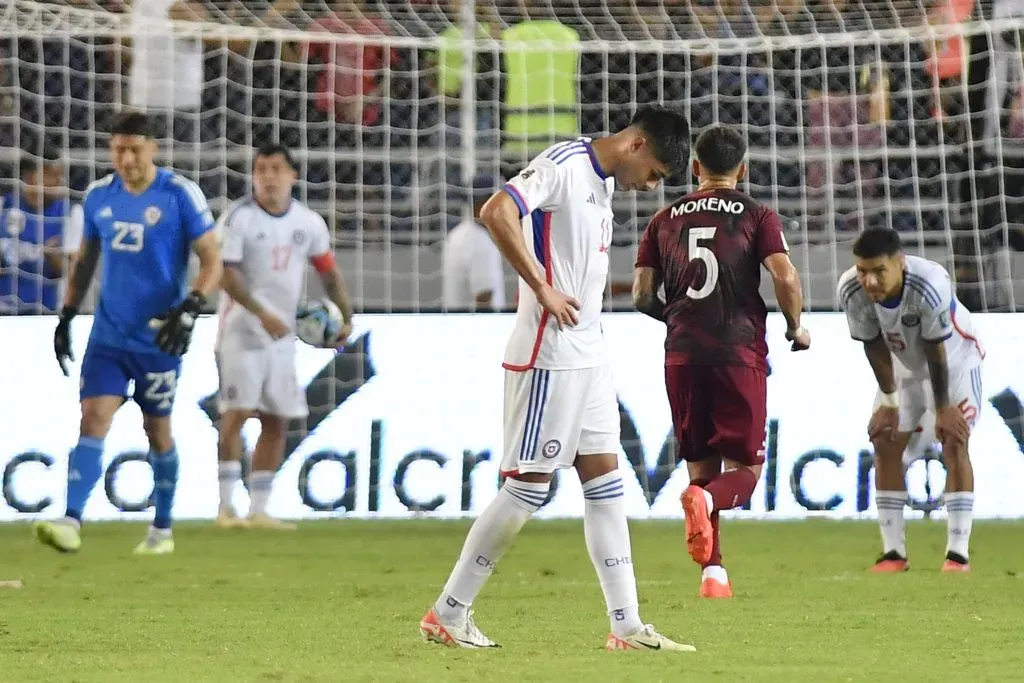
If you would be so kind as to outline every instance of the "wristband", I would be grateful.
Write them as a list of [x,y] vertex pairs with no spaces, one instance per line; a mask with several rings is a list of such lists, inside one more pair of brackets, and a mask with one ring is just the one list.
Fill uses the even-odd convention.
[[897,391],[892,393],[882,393],[882,397],[880,405],[881,407],[892,408],[899,408],[899,392]]
[[63,321],[69,321],[75,317],[78,313],[77,307],[65,305],[62,308],[59,314],[59,319]]
[[194,289],[188,296],[183,303],[183,308],[188,311],[194,314],[198,314],[206,303],[206,297],[200,292]]

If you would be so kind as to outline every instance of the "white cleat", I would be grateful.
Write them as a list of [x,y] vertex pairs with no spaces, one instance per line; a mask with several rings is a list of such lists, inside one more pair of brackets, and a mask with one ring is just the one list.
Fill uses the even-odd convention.
[[39,521],[33,527],[36,538],[44,544],[64,553],[73,553],[78,551],[81,546],[80,528],[73,523],[62,521]]
[[608,651],[625,650],[662,650],[684,652],[695,652],[697,648],[688,644],[678,643],[658,633],[649,623],[641,629],[625,637],[620,637],[610,632],[605,646]]
[[296,531],[297,525],[274,518],[264,513],[259,513],[254,515],[250,515],[247,521],[247,527],[255,529],[262,529],[280,531]]
[[219,509],[217,517],[215,521],[215,527],[222,529],[240,529],[249,527],[249,521],[245,518],[239,517],[233,509],[223,507]]
[[449,647],[457,647],[471,649],[496,648],[502,647],[490,639],[475,625],[472,611],[468,612],[466,619],[462,625],[446,624],[441,622],[434,609],[430,609],[420,621],[420,632],[424,640]]
[[169,531],[151,529],[147,534],[146,538],[136,546],[133,552],[136,555],[163,555],[173,553],[175,548],[173,537]]

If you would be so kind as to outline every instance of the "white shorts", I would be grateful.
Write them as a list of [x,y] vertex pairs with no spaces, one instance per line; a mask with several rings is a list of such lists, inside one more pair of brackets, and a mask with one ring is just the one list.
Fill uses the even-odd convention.
[[[914,433],[923,422],[926,414],[934,414],[935,410],[932,387],[929,379],[898,379],[900,412],[899,432]],[[949,397],[951,404],[959,406],[972,430],[982,410],[982,368],[980,364],[960,370],[951,369]],[[876,395],[874,410],[880,405],[882,397],[880,389]]]
[[574,465],[577,455],[616,453],[620,450],[620,420],[615,389],[610,366],[604,365],[596,367],[568,370],[533,369],[521,372],[506,371],[504,402],[504,452],[500,469],[503,474],[519,472],[549,472]]
[[231,410],[257,411],[285,418],[301,418],[307,416],[308,412],[304,389],[299,385],[296,369],[296,345],[293,339],[285,339],[260,349],[222,349],[216,353],[220,379],[219,408],[221,413]]

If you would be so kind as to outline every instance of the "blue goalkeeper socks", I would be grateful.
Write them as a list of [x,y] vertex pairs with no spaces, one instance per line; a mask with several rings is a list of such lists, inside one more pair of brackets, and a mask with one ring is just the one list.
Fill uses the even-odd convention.
[[86,503],[95,485],[102,473],[102,466],[103,440],[91,437],[81,436],[77,445],[70,453],[69,460],[67,482],[67,501],[66,516],[80,521]]
[[159,529],[167,529],[171,527],[173,503],[178,476],[178,456],[176,450],[172,445],[171,451],[161,454],[150,451],[149,460],[154,474],[154,488],[153,495],[155,511],[153,527]]

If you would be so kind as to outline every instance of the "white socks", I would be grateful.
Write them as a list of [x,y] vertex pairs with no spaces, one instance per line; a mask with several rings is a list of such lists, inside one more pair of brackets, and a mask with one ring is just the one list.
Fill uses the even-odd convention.
[[613,632],[622,638],[644,627],[639,617],[637,589],[631,554],[631,545],[623,495],[623,485],[620,473],[616,470],[595,478],[582,485],[585,501],[584,526],[586,544],[604,594]]
[[702,492],[705,498],[707,507],[709,517],[713,511],[714,513],[714,501],[713,497],[710,492],[702,488]]
[[[218,461],[218,477],[220,496],[220,511],[228,510],[234,513],[236,509],[233,503],[233,498],[241,479],[241,463],[237,461]],[[249,515],[260,514],[265,514],[276,472],[272,471],[254,471],[250,473],[249,484],[250,504]]]
[[250,505],[249,516],[265,514],[272,487],[276,472],[272,471],[253,471],[250,475],[249,483],[250,495],[251,500]]
[[720,583],[725,584],[729,584],[728,574],[724,567],[717,565],[710,565],[702,569],[702,580],[712,579]]
[[218,476],[220,496],[220,509],[234,511],[233,498],[234,494],[241,479],[241,462],[236,460],[234,461],[218,461]]
[[[466,618],[469,608],[491,575],[495,566],[528,519],[544,503],[550,485],[507,479],[495,498],[480,515],[471,527],[458,561],[433,609],[442,622],[460,623]],[[622,476],[616,471],[597,477],[583,485],[585,503],[584,526],[586,544],[604,593],[612,631],[621,638],[644,627],[639,617],[637,589],[632,562],[630,539],[624,502]]]
[[[903,558],[907,558],[904,510],[907,498],[905,491],[876,491],[876,508],[885,552],[897,551]],[[974,497],[974,492],[950,492],[943,495],[947,516],[947,545],[946,552],[956,553],[966,559],[969,555],[969,542],[972,529]]]
[[966,559],[969,557],[969,542],[972,529],[974,496],[974,492],[950,492],[943,495],[947,514],[947,552],[955,553]]
[[526,522],[543,504],[549,491],[549,483],[530,483],[507,478],[498,494],[476,519],[467,536],[460,556],[434,608],[439,620],[449,623],[462,623],[468,614],[468,609],[484,586],[498,562]]
[[880,491],[876,491],[875,498],[879,524],[883,543],[883,553],[895,551],[903,558],[907,558],[904,509],[907,498],[906,491]]

